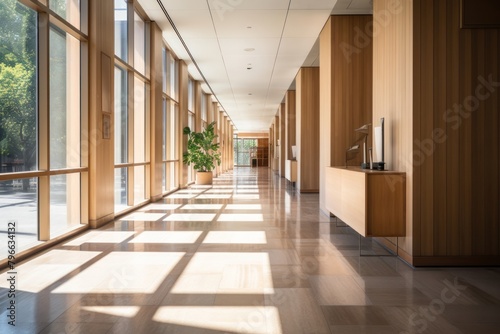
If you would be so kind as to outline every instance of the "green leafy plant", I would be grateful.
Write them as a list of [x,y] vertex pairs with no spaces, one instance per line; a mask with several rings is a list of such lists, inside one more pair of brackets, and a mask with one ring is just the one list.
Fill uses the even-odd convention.
[[221,144],[214,142],[218,137],[215,133],[215,122],[211,122],[202,132],[194,132],[188,127],[183,128],[183,134],[188,136],[187,149],[183,156],[183,163],[189,165],[194,164],[194,169],[200,172],[207,172],[212,171],[215,167],[215,161],[219,166],[221,162],[221,156],[218,150]]

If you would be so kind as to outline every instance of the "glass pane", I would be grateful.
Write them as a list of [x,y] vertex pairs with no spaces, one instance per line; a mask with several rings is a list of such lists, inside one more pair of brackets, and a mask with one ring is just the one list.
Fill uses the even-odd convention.
[[49,3],[50,9],[52,10],[64,19],[74,26],[79,29],[80,27],[80,0],[50,0]]
[[146,177],[145,170],[146,166],[135,166],[134,169],[134,205],[136,205],[146,200],[146,193],[145,189],[146,183]]
[[162,192],[166,192],[168,188],[167,187],[167,163],[163,163],[162,166]]
[[167,159],[167,135],[168,137],[167,118],[168,113],[167,110],[168,106],[167,102],[164,98],[163,100],[162,111],[162,159],[163,161]]
[[176,105],[171,101],[167,103],[167,128],[168,130],[166,135],[167,137],[167,151],[166,160],[177,160],[177,120]]
[[178,163],[176,162],[168,162],[166,166],[166,178],[167,180],[166,191],[171,191],[176,189],[178,184],[177,179],[177,169]]
[[169,130],[170,128],[169,136],[170,134],[169,140],[169,144],[170,149],[168,159],[171,160],[179,160],[179,149],[177,144],[179,135],[178,136],[179,129],[178,131],[179,121],[179,112],[178,105],[172,102],[170,105],[171,107],[169,111],[170,112],[169,119]]
[[162,90],[164,93],[168,93],[167,88],[167,70],[168,66],[167,61],[167,50],[164,48],[162,48]]
[[206,125],[207,119],[207,99],[206,94],[202,94],[201,103],[201,118],[205,123]]
[[141,80],[135,77],[134,84],[134,162],[136,163],[145,162],[146,156],[146,84]]
[[128,177],[127,168],[116,168],[115,171],[115,212],[119,212],[122,211],[128,207],[128,198],[127,194],[128,184]]
[[194,83],[192,79],[190,78],[189,77],[188,84],[188,110],[191,112],[195,112],[194,107]]
[[80,167],[80,81],[74,78],[80,78],[80,42],[70,35],[53,26],[50,29],[50,169]]
[[2,0],[0,10],[0,157],[0,173],[28,171],[37,169],[37,75],[37,16],[36,12],[22,5],[16,0]]
[[115,137],[115,162],[116,164],[128,162],[128,127],[127,88],[127,72],[119,67],[115,67],[115,121],[114,125]]
[[175,100],[177,100],[177,90],[178,92],[177,85],[178,79],[177,72],[177,63],[174,57],[171,52],[168,52],[167,55],[167,91],[166,91],[169,96]]
[[80,186],[80,174],[68,174],[66,175],[58,175],[50,177],[50,237],[53,238],[63,234],[80,225],[81,220],[80,209],[80,199],[81,195]]
[[17,252],[27,249],[37,243],[38,239],[37,234],[38,234],[37,191],[38,178],[30,179],[18,179],[0,182],[0,258],[7,258],[7,249],[8,245],[7,241],[9,222],[14,220],[15,226],[11,224],[10,228],[15,227],[15,234],[16,248]]
[[115,19],[115,54],[120,58],[126,62],[128,61],[128,45],[127,12],[127,4],[125,0],[115,0],[115,11],[114,15]]
[[134,12],[134,68],[142,74],[145,74],[146,66],[146,26],[144,22],[138,14]]

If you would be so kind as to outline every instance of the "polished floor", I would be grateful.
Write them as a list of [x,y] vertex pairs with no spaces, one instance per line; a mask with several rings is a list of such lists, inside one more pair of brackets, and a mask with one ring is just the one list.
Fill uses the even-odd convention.
[[[17,266],[15,297],[9,295],[9,273],[0,274],[0,333],[282,333],[500,333],[500,268],[437,268],[413,269],[395,257],[360,256],[359,236],[348,227],[320,213],[317,194],[297,194],[284,180],[271,173],[268,168],[237,168],[232,172],[216,179],[213,187],[195,187],[177,192],[156,203],[148,205],[98,230],[89,231]],[[362,243],[363,255],[384,254],[384,250],[366,238]],[[15,301],[15,327],[8,325],[10,301]]]

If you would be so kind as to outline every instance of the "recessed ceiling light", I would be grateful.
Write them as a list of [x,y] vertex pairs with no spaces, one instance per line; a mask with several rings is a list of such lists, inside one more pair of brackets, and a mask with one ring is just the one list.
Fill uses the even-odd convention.
[[248,95],[252,95],[252,93],[248,93]]
[[252,29],[252,26],[247,26],[246,28],[248,29]]
[[244,51],[248,52],[252,52],[255,51],[255,48],[245,48]]

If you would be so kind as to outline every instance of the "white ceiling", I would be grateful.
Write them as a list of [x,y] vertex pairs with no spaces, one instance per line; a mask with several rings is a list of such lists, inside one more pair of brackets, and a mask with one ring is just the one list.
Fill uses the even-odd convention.
[[[194,79],[202,81],[204,76],[208,84],[203,85],[204,92],[211,93],[210,87],[223,108],[232,120],[238,132],[264,132],[268,130],[287,89],[291,86],[299,68],[303,66],[318,66],[319,47],[317,42],[318,36],[330,14],[355,14],[372,13],[372,0],[139,0],[139,2],[152,21],[156,21],[162,30],[165,39],[176,55],[187,62],[189,72]],[[181,38],[177,34],[159,5],[159,1],[163,4]],[[190,57],[189,52],[197,64],[200,72]]]

